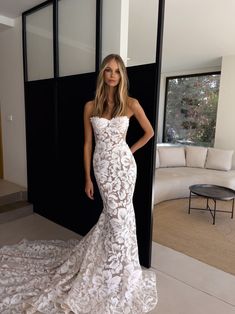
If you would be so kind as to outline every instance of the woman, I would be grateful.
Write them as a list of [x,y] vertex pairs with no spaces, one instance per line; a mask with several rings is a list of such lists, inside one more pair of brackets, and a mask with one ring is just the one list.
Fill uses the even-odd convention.
[[[85,140],[84,149],[85,183],[85,192],[90,199],[94,199],[94,189],[90,174],[92,146],[92,127],[94,131],[96,143],[93,160],[94,171],[96,179],[103,202],[103,211],[96,227],[100,233],[100,240],[96,250],[106,257],[101,263],[100,273],[107,269],[111,272],[110,277],[116,280],[115,290],[116,294],[115,299],[118,304],[112,307],[110,302],[110,313],[134,313],[141,313],[148,312],[156,305],[157,299],[154,273],[149,271],[142,271],[139,263],[136,236],[135,219],[132,200],[136,178],[136,166],[133,153],[145,145],[154,133],[151,125],[138,101],[128,96],[127,86],[128,80],[125,66],[120,56],[112,54],[104,58],[97,81],[95,100],[86,103],[84,113]],[[144,135],[129,149],[125,139],[130,119],[133,115],[137,119],[144,131]],[[112,287],[105,281],[103,286],[110,291]],[[124,294],[129,296],[124,298]]]
[[123,116],[129,119],[134,115],[139,122],[145,133],[142,138],[131,147],[131,152],[133,153],[138,149],[145,145],[154,134],[153,129],[142,108],[136,99],[129,97],[127,90],[128,80],[125,66],[120,56],[112,54],[104,58],[97,81],[97,88],[95,100],[89,102],[85,105],[84,116],[85,146],[84,144],[84,162],[86,178],[85,190],[88,197],[93,199],[93,185],[90,176],[90,169],[92,145],[92,128],[90,118],[93,116],[97,116],[109,120],[116,117]]
[[[116,55],[110,55],[104,59],[98,79],[95,100],[87,103],[84,110],[85,141],[84,146],[84,160],[86,177],[85,190],[88,197],[93,199],[94,192],[90,174],[92,143],[92,127],[95,133],[96,145],[93,161],[95,176],[103,199],[104,207],[97,223],[81,241],[74,240],[66,241],[23,241],[17,245],[0,248],[0,313],[4,314],[25,313],[48,313],[53,314],[71,313],[80,314],[84,313],[95,314],[140,314],[148,312],[155,307],[157,300],[155,273],[147,270],[142,271],[138,258],[138,251],[136,239],[135,220],[132,202],[133,193],[136,176],[136,165],[132,154],[146,143],[153,135],[153,130],[138,101],[127,96],[127,77],[125,67],[120,57]],[[129,120],[132,115],[136,117],[144,131],[144,135],[129,149],[125,141]]]

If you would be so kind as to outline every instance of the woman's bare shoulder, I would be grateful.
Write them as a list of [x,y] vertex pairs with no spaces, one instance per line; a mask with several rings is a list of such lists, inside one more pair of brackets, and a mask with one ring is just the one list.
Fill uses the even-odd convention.
[[84,107],[84,111],[88,114],[91,115],[92,111],[93,113],[94,105],[94,100],[91,100],[87,102],[86,103]]
[[91,100],[87,102],[86,101],[85,108],[90,109],[92,108],[93,110],[94,106],[94,100]]
[[134,113],[137,107],[138,108],[140,106],[139,101],[137,99],[130,97],[128,97],[128,108]]

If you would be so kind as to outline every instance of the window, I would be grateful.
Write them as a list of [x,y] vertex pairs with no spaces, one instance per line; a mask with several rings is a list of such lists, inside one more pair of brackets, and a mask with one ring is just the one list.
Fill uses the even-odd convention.
[[27,47],[27,77],[29,81],[52,78],[54,76],[53,63],[54,62],[53,55],[53,8],[52,4],[47,4],[49,5],[44,5],[39,9],[31,13],[26,16],[26,33],[27,39],[26,43]]
[[217,108],[219,92],[220,76],[220,72],[212,73],[189,75],[174,77],[168,77],[166,81],[165,108],[164,124],[163,141],[170,143],[178,143],[190,145],[213,146],[214,142],[216,122]]
[[68,0],[64,1],[58,1],[58,7],[59,11],[58,15],[59,41],[59,72],[60,76],[72,75],[77,74],[95,72],[96,32],[96,1],[92,0]]

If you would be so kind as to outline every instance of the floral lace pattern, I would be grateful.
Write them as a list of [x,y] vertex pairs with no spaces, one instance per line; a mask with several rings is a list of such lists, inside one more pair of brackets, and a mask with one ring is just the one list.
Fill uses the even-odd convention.
[[84,314],[139,314],[146,313],[153,309],[157,302],[156,280],[155,273],[149,270],[143,270],[139,264],[136,234],[135,218],[132,201],[136,177],[136,166],[134,158],[125,140],[126,134],[130,122],[126,115],[109,120],[104,118],[92,117],[91,121],[95,134],[96,144],[93,161],[95,175],[103,201],[104,207],[97,223],[81,241],[76,240],[64,241],[57,240],[51,241],[30,241],[24,240],[16,245],[1,247],[0,252],[0,314],[31,313],[58,314],[67,313]]

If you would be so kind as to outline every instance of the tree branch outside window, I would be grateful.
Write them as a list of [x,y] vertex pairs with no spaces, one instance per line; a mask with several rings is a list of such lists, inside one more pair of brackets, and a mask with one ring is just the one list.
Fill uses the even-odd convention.
[[215,72],[211,73],[207,73],[174,77],[168,77],[166,81],[165,109],[164,122],[164,128],[163,141],[170,143],[179,143],[193,145],[213,147],[215,134],[217,109],[219,92],[220,78],[220,72]]

